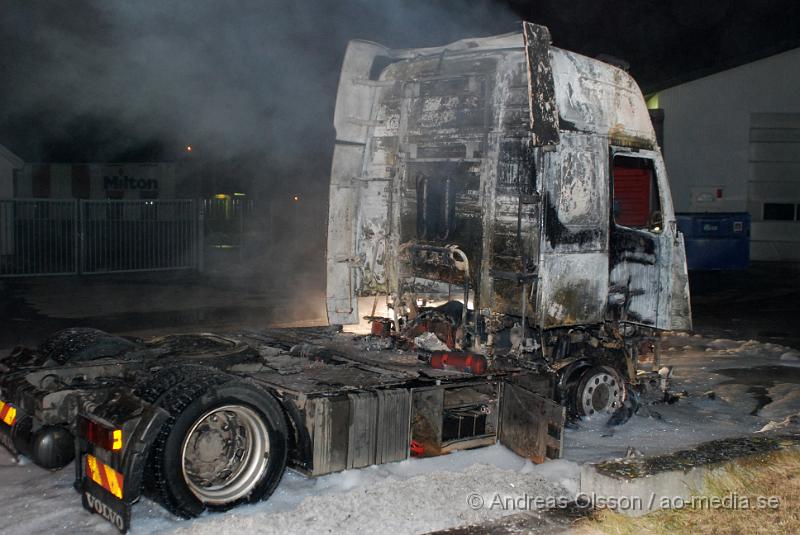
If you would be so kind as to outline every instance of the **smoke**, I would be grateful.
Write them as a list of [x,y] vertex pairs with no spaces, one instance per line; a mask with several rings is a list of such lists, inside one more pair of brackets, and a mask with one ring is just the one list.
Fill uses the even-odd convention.
[[[20,134],[42,139],[83,138],[96,145],[97,158],[108,159],[143,140],[157,139],[166,146],[166,160],[190,143],[198,154],[224,159],[253,153],[263,157],[270,170],[285,174],[307,173],[330,157],[332,113],[341,59],[348,39],[371,39],[396,48],[440,45],[462,37],[515,31],[515,17],[493,1],[356,0],[296,2],[284,0],[186,1],[74,0],[62,3],[33,3],[22,0],[4,3],[1,28],[6,59],[2,82],[3,122],[23,126],[15,135],[4,131],[2,142],[14,147]],[[23,149],[29,159],[44,159],[47,146]],[[94,135],[86,131],[96,122],[103,133]]]
[[[491,35],[519,30],[518,18],[496,0],[79,0],[64,2],[31,2],[27,0],[4,0],[0,21],[0,141],[28,161],[121,161],[141,158],[182,161],[199,176],[212,174],[219,191],[245,191],[259,203],[258,218],[249,222],[246,249],[218,261],[209,250],[206,270],[225,273],[231,282],[262,286],[264,278],[285,286],[297,280],[298,303],[311,294],[318,310],[323,292],[328,180],[334,141],[333,114],[342,56],[350,39],[367,39],[395,48],[438,46],[466,37]],[[183,151],[191,144],[191,156]],[[300,202],[290,202],[299,193]]]

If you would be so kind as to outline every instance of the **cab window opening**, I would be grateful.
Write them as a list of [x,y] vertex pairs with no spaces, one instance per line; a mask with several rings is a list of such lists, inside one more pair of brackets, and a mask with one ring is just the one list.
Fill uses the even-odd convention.
[[612,211],[614,221],[617,225],[659,233],[663,229],[662,213],[654,163],[652,159],[638,157],[615,155],[613,159],[612,174]]

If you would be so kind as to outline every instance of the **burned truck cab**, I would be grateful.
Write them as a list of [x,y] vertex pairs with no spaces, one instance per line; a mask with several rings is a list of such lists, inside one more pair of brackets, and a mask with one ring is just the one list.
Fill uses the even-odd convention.
[[441,48],[392,50],[370,42],[351,41],[342,68],[335,113],[336,143],[331,175],[327,265],[327,311],[331,324],[355,324],[370,312],[359,308],[358,297],[384,296],[398,331],[413,321],[424,305],[455,301],[464,304],[455,345],[489,355],[505,353],[525,361],[571,370],[564,382],[574,388],[588,369],[607,364],[621,376],[633,374],[637,352],[661,330],[690,329],[691,319],[683,240],[677,229],[666,171],[643,97],[633,78],[617,67],[551,46],[548,29],[525,22],[522,33],[459,41]]
[[[330,324],[372,323],[371,336],[356,336],[326,327],[265,329],[225,334],[175,334],[142,341],[83,327],[58,331],[35,348],[18,348],[0,359],[0,445],[55,470],[75,459],[75,485],[87,510],[103,516],[124,533],[130,525],[132,505],[146,494],[180,517],[189,518],[269,498],[287,467],[311,476],[500,443],[536,463],[562,456],[566,405],[575,416],[625,412],[627,390],[638,381],[639,357],[664,329],[688,329],[691,324],[683,241],[676,228],[665,168],[641,94],[630,76],[615,67],[552,47],[546,28],[525,23],[522,33],[461,41],[435,49],[393,50],[357,40],[349,45],[343,65],[335,114],[336,140],[331,181],[327,263],[327,305]],[[388,312],[376,306],[384,298]]]

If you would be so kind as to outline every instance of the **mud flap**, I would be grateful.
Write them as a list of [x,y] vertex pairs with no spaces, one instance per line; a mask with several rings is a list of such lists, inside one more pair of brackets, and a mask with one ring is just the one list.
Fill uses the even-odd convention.
[[565,408],[556,402],[533,392],[517,384],[506,381],[503,385],[500,409],[500,424],[499,441],[514,452],[538,464],[553,459],[562,457],[565,416]]
[[115,527],[121,533],[127,533],[130,526],[131,509],[132,503],[118,499],[109,492],[92,481],[84,479],[82,483],[82,504],[85,509],[90,512],[101,516]]
[[[75,489],[81,494],[83,507],[88,511],[101,516],[124,534],[131,526],[131,506],[140,498],[146,463],[150,447],[169,415],[165,410],[142,400],[127,389],[119,388],[109,402],[96,406],[80,408],[78,414],[78,431],[75,437]],[[123,445],[122,451],[114,452],[89,441],[87,427],[89,420],[107,429],[120,429]],[[90,457],[97,468],[96,477],[89,473],[92,469],[88,462]],[[113,494],[114,484],[112,477],[117,485],[117,495]]]

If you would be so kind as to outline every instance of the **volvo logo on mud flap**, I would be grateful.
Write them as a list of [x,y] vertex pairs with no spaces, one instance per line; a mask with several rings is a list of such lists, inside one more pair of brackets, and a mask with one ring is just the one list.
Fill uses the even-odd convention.
[[123,516],[113,510],[109,506],[105,504],[98,498],[94,496],[88,491],[84,491],[84,497],[89,509],[103,517],[114,525],[119,530],[123,532],[125,531],[125,524]]

